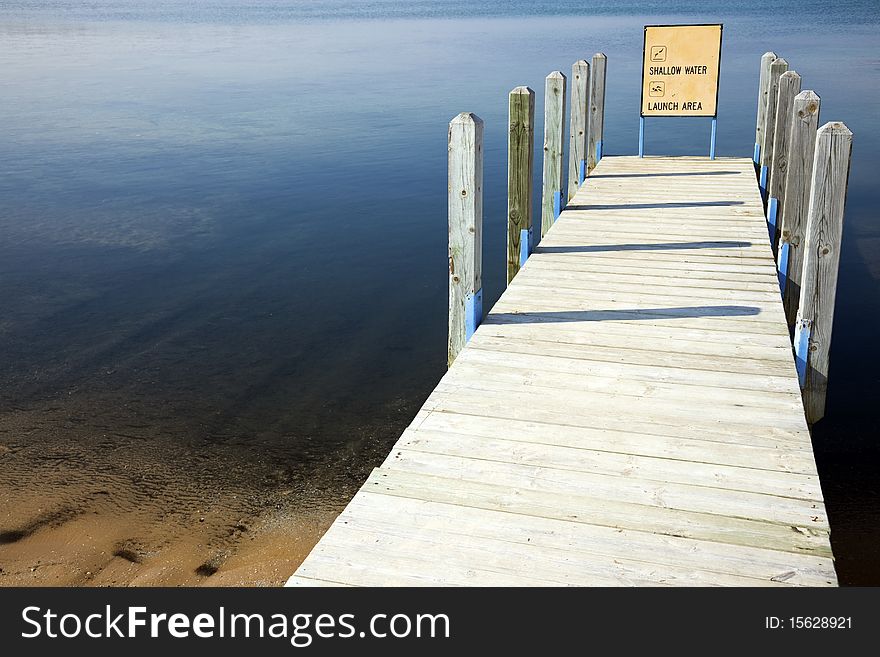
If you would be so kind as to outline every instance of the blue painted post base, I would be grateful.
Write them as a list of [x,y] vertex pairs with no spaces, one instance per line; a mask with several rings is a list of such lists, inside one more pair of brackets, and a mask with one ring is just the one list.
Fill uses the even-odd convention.
[[762,166],[761,168],[759,182],[759,187],[762,199],[762,200],[766,200],[767,191],[766,189],[768,170],[768,166]]
[[778,278],[780,290],[780,294],[784,294],[787,281],[787,275],[790,243],[786,241],[781,243],[779,250],[777,267],[778,273]]
[[776,248],[776,229],[778,210],[778,199],[771,197],[768,202],[767,217],[769,239],[772,247]]
[[532,250],[532,228],[521,230],[520,259],[520,269],[524,266]]
[[473,294],[467,294],[465,300],[465,321],[466,341],[469,341],[482,320],[483,310],[483,297],[482,288]]
[[586,160],[581,159],[579,163],[578,176],[578,185],[582,185],[586,177]]
[[753,162],[754,162],[756,166],[760,164],[760,155],[761,147],[759,143],[755,143],[753,158]]
[[553,203],[554,221],[558,218],[561,213],[562,209],[562,191],[555,191],[553,195]]
[[795,329],[794,342],[795,354],[795,364],[801,389],[805,387],[809,352],[809,342],[812,322],[811,320],[799,319],[796,324]]
[[603,141],[599,140],[596,144],[595,151],[595,159],[597,163],[602,159],[603,153]]

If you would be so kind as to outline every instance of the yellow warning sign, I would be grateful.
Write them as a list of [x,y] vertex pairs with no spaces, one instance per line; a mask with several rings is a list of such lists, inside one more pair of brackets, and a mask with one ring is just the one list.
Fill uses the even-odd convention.
[[641,116],[716,116],[721,48],[722,24],[706,25],[645,26],[641,108]]

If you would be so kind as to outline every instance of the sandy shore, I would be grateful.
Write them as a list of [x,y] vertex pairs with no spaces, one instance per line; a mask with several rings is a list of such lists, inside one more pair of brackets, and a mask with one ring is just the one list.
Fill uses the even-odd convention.
[[[0,585],[9,586],[278,586],[284,583],[332,521],[332,513],[296,517],[250,518],[231,527],[217,514],[199,517],[188,531],[157,524],[148,525],[136,514],[121,517],[107,512],[96,511],[68,517],[35,505],[31,510],[36,520],[29,525],[10,520],[17,515],[26,515],[26,509],[20,506],[12,512],[7,504],[1,526],[16,526],[24,529],[4,531],[0,538]],[[218,535],[228,533],[227,540],[218,541]]]
[[0,425],[0,586],[215,586],[278,586],[285,582],[382,456],[382,444],[369,436],[309,455],[280,441],[263,444],[242,440],[194,439],[172,434],[161,435],[150,425],[95,432],[96,418],[71,412],[70,406],[6,412]]

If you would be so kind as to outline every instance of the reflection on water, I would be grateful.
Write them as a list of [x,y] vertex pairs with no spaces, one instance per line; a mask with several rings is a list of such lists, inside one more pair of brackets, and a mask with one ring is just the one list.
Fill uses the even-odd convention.
[[[725,21],[718,152],[746,156],[752,154],[757,63],[767,48],[782,54],[822,98],[822,118],[846,120],[856,138],[838,304],[828,417],[814,432],[842,581],[880,584],[877,561],[869,559],[877,518],[877,425],[865,403],[879,392],[876,372],[862,367],[869,330],[880,318],[880,243],[873,178],[878,143],[871,109],[878,105],[877,10],[873,3],[837,3],[815,35],[817,16],[809,4],[787,14],[786,32],[737,2],[720,15],[690,15],[704,3],[677,2],[670,16],[651,16],[655,3],[635,3],[626,17],[607,3],[591,4],[592,16],[523,18],[524,3],[209,2],[195,14],[184,3],[18,1],[0,8],[0,325],[0,497],[12,503],[0,529],[23,527],[43,515],[56,525],[88,512],[140,514],[141,529],[127,530],[145,555],[205,522],[208,559],[241,550],[240,517],[337,510],[387,450],[445,369],[446,241],[444,180],[446,124],[458,111],[475,111],[486,121],[485,292],[490,305],[503,287],[506,92],[520,83],[541,91],[545,74],[601,49],[609,56],[605,152],[630,153],[636,149],[642,24],[689,21]],[[648,153],[703,153],[708,147],[708,121],[654,120],[647,124]],[[583,13],[580,3],[527,3],[535,13]]]

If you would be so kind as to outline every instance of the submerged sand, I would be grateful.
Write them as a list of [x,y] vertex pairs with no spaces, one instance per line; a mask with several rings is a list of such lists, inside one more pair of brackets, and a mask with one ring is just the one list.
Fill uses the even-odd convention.
[[[12,540],[4,534],[0,548],[0,586],[279,586],[290,576],[332,520],[332,516],[264,519],[253,517],[232,527],[220,516],[196,525],[171,528],[133,513],[120,517],[107,510],[86,512],[66,519],[36,504],[19,506],[19,511],[30,512],[39,524],[26,526],[30,533]],[[2,520],[7,527],[14,514],[7,513]]]
[[383,454],[383,444],[400,429],[389,425],[381,441],[367,427],[351,428],[351,439],[310,456],[279,441],[263,444],[251,437],[240,441],[230,438],[193,439],[184,435],[159,435],[152,425],[96,429],[100,422],[88,411],[80,413],[68,403],[4,413],[0,425],[0,586],[227,586],[275,586],[284,584]]

